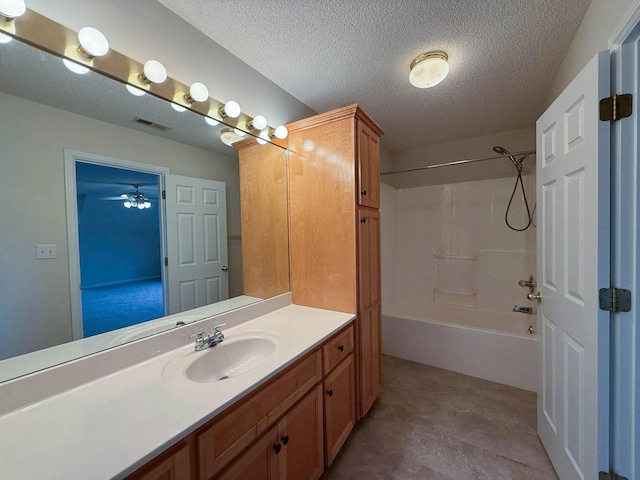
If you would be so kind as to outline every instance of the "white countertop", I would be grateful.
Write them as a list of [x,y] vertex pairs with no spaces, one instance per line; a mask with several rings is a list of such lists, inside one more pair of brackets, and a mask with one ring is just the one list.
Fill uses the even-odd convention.
[[261,332],[279,339],[277,348],[265,363],[242,375],[212,383],[197,383],[187,380],[167,380],[164,370],[171,360],[179,356],[203,354],[207,351],[193,353],[193,343],[86,384],[0,418],[0,478],[13,480],[24,479],[96,480],[125,477],[173,444],[205,423],[231,404],[258,387],[318,345],[353,319],[354,315],[291,305],[223,331],[228,338],[254,332]]

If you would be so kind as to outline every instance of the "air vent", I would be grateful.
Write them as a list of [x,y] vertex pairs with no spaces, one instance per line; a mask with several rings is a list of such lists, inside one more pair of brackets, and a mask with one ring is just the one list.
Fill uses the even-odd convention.
[[162,131],[168,131],[172,128],[150,121],[145,119],[135,117],[132,121],[132,122],[136,123],[152,128]]

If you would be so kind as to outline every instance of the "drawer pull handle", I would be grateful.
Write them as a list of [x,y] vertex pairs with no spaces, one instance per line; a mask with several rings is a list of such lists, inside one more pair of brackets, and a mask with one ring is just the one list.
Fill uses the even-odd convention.
[[282,446],[280,443],[278,443],[273,446],[273,447],[276,454],[279,454],[281,450]]
[[341,345],[339,346],[338,347],[339,351],[342,352],[344,351],[344,347],[345,346]]
[[333,395],[333,390],[331,389],[327,391],[327,395],[330,397],[334,396]]
[[282,444],[286,446],[288,444],[289,440],[289,436],[287,435],[281,437]]
[[365,224],[366,222],[366,218],[362,218],[361,221],[361,223]]
[[367,194],[367,191],[366,190],[362,190],[361,194],[364,196],[368,195]]

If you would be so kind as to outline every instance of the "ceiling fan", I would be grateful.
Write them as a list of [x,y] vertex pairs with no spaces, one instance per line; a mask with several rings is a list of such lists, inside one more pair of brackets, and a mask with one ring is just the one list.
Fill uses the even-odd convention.
[[136,208],[142,210],[146,209],[151,208],[151,203],[147,197],[142,193],[139,190],[140,185],[131,185],[135,188],[135,192],[131,193],[126,193],[119,196],[123,201],[123,206],[126,208]]

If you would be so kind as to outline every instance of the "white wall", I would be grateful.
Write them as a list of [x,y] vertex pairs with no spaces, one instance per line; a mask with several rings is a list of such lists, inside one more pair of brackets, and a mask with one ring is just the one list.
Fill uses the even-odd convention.
[[591,4],[561,65],[549,89],[546,102],[549,106],[596,53],[609,48],[608,42],[612,34],[621,22],[636,0],[592,0]]
[[[393,169],[405,169],[465,159],[481,158],[496,155],[492,148],[497,145],[501,146],[512,152],[535,150],[535,126],[525,129],[505,132],[444,143],[436,144],[426,147],[394,153],[392,161]],[[449,167],[399,174],[391,176],[383,176],[383,181],[397,188],[408,188],[421,186],[484,180],[493,178],[512,177],[515,171],[513,166],[507,158],[485,162],[481,162],[458,167]],[[524,163],[526,171],[530,171],[534,163],[534,157],[529,157]]]
[[[170,168],[172,173],[222,181],[227,184],[228,225],[229,236],[240,235],[239,179],[237,158],[223,156],[175,142],[0,93],[0,285],[0,359],[71,340],[70,301],[63,154],[65,148]],[[57,244],[57,258],[53,260],[35,260],[35,244]],[[239,249],[231,247],[229,252],[236,257],[230,259],[230,271],[241,271],[241,259]]]
[[[510,312],[515,303],[526,305],[523,288],[517,286],[517,281],[535,273],[535,227],[523,232],[514,232],[505,225],[504,213],[516,179],[508,178],[394,190],[390,187],[382,187],[382,226],[383,312],[387,303],[397,301],[417,301],[427,308],[430,303],[449,303],[493,311]],[[526,218],[521,195],[516,194],[509,218],[514,226],[525,226]],[[525,183],[531,208],[535,205],[535,176],[525,176]],[[474,295],[461,295],[438,293],[445,290]],[[475,257],[474,259],[442,258],[447,256]]]

